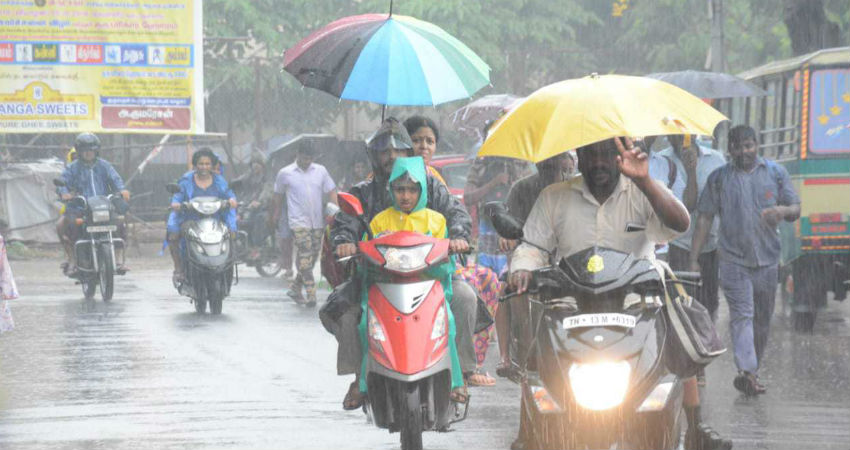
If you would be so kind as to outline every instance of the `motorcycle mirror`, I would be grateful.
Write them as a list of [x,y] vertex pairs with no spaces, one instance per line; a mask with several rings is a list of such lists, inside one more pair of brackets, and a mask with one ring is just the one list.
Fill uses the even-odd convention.
[[342,211],[347,214],[354,217],[360,217],[364,215],[364,211],[361,203],[357,197],[349,193],[343,192],[338,192],[338,199],[339,205]]
[[174,183],[170,183],[166,185],[166,189],[169,193],[174,194],[180,192],[180,188],[178,184]]
[[484,214],[491,219],[491,221],[498,234],[505,239],[520,240],[523,236],[523,227],[521,223],[507,211],[507,206],[502,202],[495,201],[486,203],[483,208]]
[[63,179],[55,178],[53,181],[54,186],[58,187],[62,187],[66,186],[66,184]]

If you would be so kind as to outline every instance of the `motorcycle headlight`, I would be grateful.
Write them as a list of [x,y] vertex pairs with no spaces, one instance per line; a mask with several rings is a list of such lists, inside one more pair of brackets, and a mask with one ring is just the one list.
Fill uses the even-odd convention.
[[631,367],[627,361],[620,361],[616,362],[573,363],[569,369],[569,378],[575,400],[582,407],[592,410],[606,410],[617,406],[622,403],[629,386],[629,382]]
[[425,259],[432,249],[433,244],[423,244],[418,246],[408,247],[400,247],[378,246],[377,248],[386,261],[385,268],[396,272],[405,273],[414,272],[427,266]]
[[373,340],[382,342],[387,340],[386,339],[383,328],[380,323],[375,316],[371,309],[369,309],[368,314],[368,331],[370,336]]
[[92,221],[95,223],[109,222],[110,218],[110,214],[108,210],[96,210],[92,212]]

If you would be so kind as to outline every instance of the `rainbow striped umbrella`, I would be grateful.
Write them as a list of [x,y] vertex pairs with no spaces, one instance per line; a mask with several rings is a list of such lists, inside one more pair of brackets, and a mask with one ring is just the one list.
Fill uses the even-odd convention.
[[373,102],[378,104],[403,106],[434,105],[469,97],[489,83],[489,66],[469,48],[437,26],[408,16],[380,14],[367,14],[342,18],[327,25],[301,41],[285,53],[284,69],[296,77],[303,85],[324,91],[342,99]]

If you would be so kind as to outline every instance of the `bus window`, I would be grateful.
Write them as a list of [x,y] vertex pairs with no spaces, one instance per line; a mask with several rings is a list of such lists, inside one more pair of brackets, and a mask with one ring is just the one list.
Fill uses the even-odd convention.
[[850,67],[815,71],[811,77],[810,91],[809,132],[809,150],[814,154],[826,155],[841,153],[850,153]]
[[763,123],[761,119],[761,106],[763,97],[749,97],[747,100],[747,118],[746,123],[756,129],[760,129],[762,127]]
[[781,101],[782,97],[782,93],[781,89],[777,89],[778,80],[772,80],[767,83],[767,96],[763,97],[764,101],[764,121],[761,132],[762,136],[760,147],[763,151],[763,156],[772,159],[776,159],[778,151],[776,144],[780,141],[778,132],[776,130],[778,127],[777,113],[781,110],[777,106]]
[[786,129],[782,141],[791,143],[784,146],[780,154],[780,158],[786,158],[796,156],[799,152],[795,152],[796,145],[794,143],[797,138],[797,130],[799,125],[798,118],[796,114],[797,104],[797,96],[794,86],[795,84],[793,76],[785,79],[784,111],[783,118],[782,127]]

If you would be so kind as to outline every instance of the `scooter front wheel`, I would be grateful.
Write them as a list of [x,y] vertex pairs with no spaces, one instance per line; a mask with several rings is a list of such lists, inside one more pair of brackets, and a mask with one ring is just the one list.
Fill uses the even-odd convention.
[[207,296],[211,314],[216,315],[221,314],[224,295],[224,290],[222,284],[225,280],[213,277],[211,277],[207,286]]
[[400,402],[401,424],[400,437],[402,450],[421,450],[422,446],[423,416],[419,386],[416,382],[400,387]]

